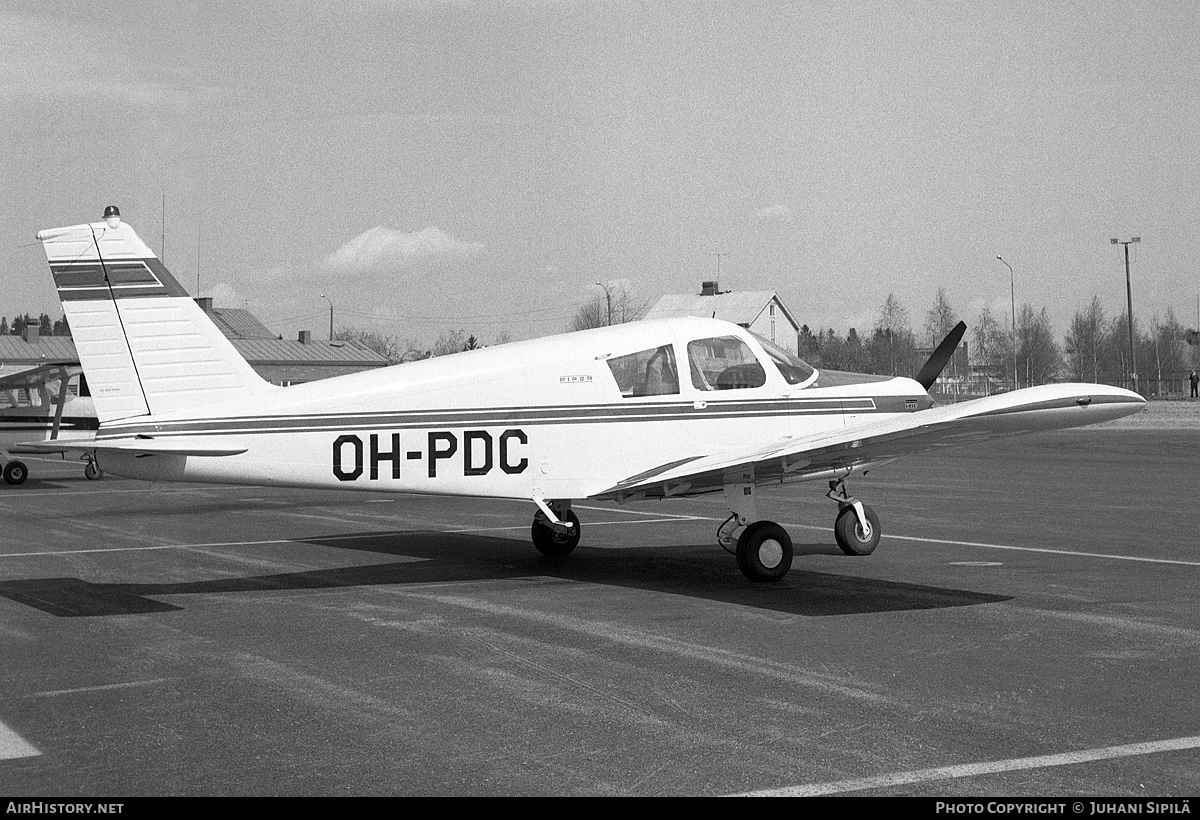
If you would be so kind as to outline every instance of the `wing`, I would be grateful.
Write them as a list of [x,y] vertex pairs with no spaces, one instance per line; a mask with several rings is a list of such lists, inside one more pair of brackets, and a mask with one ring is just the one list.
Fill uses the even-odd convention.
[[697,494],[719,490],[726,484],[751,483],[757,484],[832,477],[877,466],[903,456],[946,447],[1041,430],[1075,427],[1112,420],[1139,411],[1146,403],[1140,395],[1117,387],[1081,384],[1062,384],[1041,386],[912,413],[882,421],[848,427],[821,434],[784,439],[771,446],[678,459],[629,478],[592,497],[624,501],[636,497],[662,497]]
[[50,381],[73,376],[83,371],[78,362],[63,362],[57,363],[44,364],[27,370],[0,376],[0,390],[7,390],[38,387]]

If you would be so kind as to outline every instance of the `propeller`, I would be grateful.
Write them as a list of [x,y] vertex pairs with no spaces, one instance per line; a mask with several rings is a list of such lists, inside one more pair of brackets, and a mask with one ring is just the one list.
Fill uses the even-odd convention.
[[927,391],[929,390],[952,357],[955,351],[967,329],[965,322],[960,321],[943,340],[938,346],[916,376],[915,380]]

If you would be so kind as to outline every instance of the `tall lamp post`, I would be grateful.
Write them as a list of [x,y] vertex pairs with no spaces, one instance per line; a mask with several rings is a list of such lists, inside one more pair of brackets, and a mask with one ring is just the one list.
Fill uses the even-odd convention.
[[1138,392],[1138,378],[1134,340],[1134,334],[1130,274],[1129,249],[1130,244],[1140,243],[1140,237],[1134,236],[1130,240],[1124,241],[1114,237],[1109,242],[1114,245],[1120,244],[1124,246],[1124,256],[1127,290],[1127,316],[1130,362],[1130,376],[1134,392]]
[[334,307],[332,302],[328,297],[321,293],[320,298],[324,299],[329,303],[330,309],[329,332],[329,341],[332,341],[334,326]]
[[607,309],[607,321],[606,326],[612,326],[612,306],[611,302],[612,296],[612,289],[610,285],[605,285],[598,281],[594,283],[594,284],[603,289],[606,297]]
[[1015,278],[1012,266],[1005,260],[1001,256],[997,255],[997,259],[1009,269],[1010,273],[1010,296],[1012,308],[1012,339],[1013,371],[1013,389],[1017,390],[1017,366],[1016,343],[1015,314]]

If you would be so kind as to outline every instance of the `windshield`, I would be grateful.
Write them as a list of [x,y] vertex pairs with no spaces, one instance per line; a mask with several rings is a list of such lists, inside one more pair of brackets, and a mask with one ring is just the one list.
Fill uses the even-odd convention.
[[770,358],[787,382],[792,385],[802,385],[807,383],[815,377],[816,372],[814,368],[794,354],[776,344],[756,334],[751,333],[762,346]]

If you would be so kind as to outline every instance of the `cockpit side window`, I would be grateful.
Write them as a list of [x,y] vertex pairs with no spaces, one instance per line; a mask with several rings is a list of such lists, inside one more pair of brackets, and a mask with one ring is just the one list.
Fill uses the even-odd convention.
[[766,381],[766,373],[750,348],[740,339],[734,336],[726,336],[695,340],[688,343],[687,349],[693,386],[702,391],[712,391],[754,388],[763,386]]
[[623,397],[630,397],[677,394],[680,392],[676,361],[671,344],[623,356],[609,359],[607,363]]
[[805,384],[814,378],[816,371],[812,366],[787,350],[754,333],[755,338],[762,346],[772,361],[788,383],[792,385],[798,385]]

